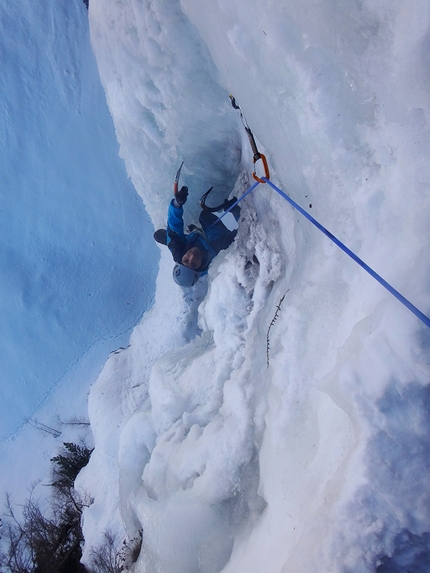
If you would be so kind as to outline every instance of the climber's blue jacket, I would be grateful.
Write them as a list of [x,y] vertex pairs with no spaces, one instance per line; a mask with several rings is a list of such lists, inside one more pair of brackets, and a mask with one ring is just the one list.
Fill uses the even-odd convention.
[[227,248],[233,241],[236,235],[237,231],[231,231],[220,221],[216,215],[208,211],[202,210],[199,219],[201,230],[194,226],[190,226],[190,233],[184,233],[183,206],[175,206],[175,198],[169,203],[167,227],[167,244],[176,263],[180,263],[184,254],[192,247],[196,246],[203,252],[203,261],[201,267],[197,270],[202,273],[205,273],[214,257],[222,250]]

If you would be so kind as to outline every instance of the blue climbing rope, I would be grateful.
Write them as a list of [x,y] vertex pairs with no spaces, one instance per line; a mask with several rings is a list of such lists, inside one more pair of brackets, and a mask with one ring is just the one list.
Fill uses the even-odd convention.
[[430,328],[430,319],[395,289],[377,273],[353,252],[309,214],[296,203],[288,196],[276,186],[267,178],[263,178],[266,182],[297,210],[303,215],[340,248],[354,260],[358,264],[383,286],[426,325]]
[[[430,329],[430,319],[424,314],[369,266],[322,225],[318,221],[302,208],[293,200],[275,185],[267,177],[262,177],[262,182],[266,183],[270,186],[282,197],[304,216],[323,233],[367,272],[395,297],[419,319]],[[259,185],[260,181],[257,181],[217,220],[219,220],[236,205],[241,201],[254,189]]]
[[212,223],[211,227],[213,226],[219,221],[229,212],[239,203],[252,191],[258,186],[260,182],[258,181],[252,185],[242,196],[238,199],[227,209],[225,211],[222,215],[218,217],[214,223]]

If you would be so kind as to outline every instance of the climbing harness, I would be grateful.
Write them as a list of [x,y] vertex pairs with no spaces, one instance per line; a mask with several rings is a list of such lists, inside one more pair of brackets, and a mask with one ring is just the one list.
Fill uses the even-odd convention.
[[[232,205],[226,211],[218,220],[222,219],[231,209],[241,201],[261,183],[266,183],[271,187],[282,197],[313,224],[342,250],[348,255],[395,297],[430,329],[430,319],[370,267],[352,251],[292,199],[270,181],[268,166],[265,157],[263,162],[266,174],[267,175],[259,179],[253,172],[253,176],[256,182]],[[250,138],[251,146],[254,152],[254,163],[256,162],[255,153],[258,153],[252,133],[248,126],[240,108],[236,103],[234,97],[230,95],[233,107],[240,110],[241,115],[244,126]],[[258,159],[264,157],[260,153]]]

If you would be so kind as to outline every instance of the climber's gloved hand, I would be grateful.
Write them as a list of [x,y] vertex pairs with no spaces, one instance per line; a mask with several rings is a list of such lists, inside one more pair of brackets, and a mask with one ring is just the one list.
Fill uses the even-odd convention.
[[182,186],[180,190],[175,194],[175,199],[177,203],[181,206],[185,204],[187,200],[188,194],[188,187],[184,186]]

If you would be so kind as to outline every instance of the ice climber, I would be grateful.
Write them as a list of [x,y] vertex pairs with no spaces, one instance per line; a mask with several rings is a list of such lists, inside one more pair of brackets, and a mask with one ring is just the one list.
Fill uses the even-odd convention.
[[[214,257],[222,250],[227,248],[233,242],[238,230],[229,230],[211,210],[203,208],[199,218],[200,228],[194,225],[188,227],[188,233],[184,232],[183,207],[187,200],[188,188],[183,185],[180,190],[176,192],[174,197],[169,204],[167,226],[167,245],[172,254],[175,264],[173,271],[173,278],[177,284],[183,287],[189,287],[195,284],[202,275],[206,274],[209,266]],[[236,202],[236,197],[226,201],[219,208],[225,211]],[[231,211],[237,221],[239,220],[240,208],[237,204]]]

